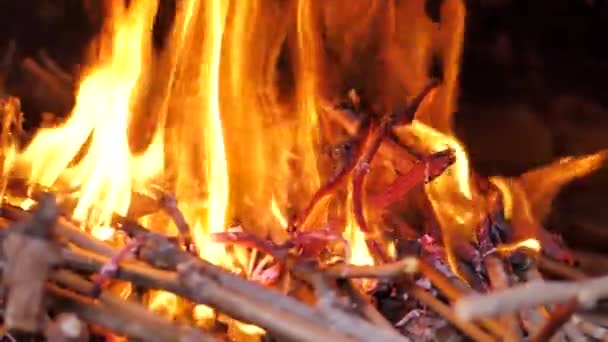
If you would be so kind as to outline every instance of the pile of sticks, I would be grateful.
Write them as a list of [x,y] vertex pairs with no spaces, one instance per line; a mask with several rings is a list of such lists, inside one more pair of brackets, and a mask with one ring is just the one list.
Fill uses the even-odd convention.
[[[163,290],[174,293],[192,303],[205,304],[233,318],[262,327],[270,336],[305,341],[408,341],[408,337],[400,333],[353,283],[353,278],[374,278],[383,282],[396,284],[424,307],[431,309],[472,339],[481,341],[518,340],[523,337],[522,325],[534,341],[543,341],[555,336],[607,338],[607,331],[580,312],[593,306],[608,295],[608,282],[606,278],[589,279],[575,269],[542,257],[536,259],[520,273],[505,272],[504,260],[494,255],[486,257],[484,263],[494,290],[487,294],[478,294],[456,277],[451,277],[427,259],[409,255],[398,261],[377,266],[359,266],[340,264],[323,267],[307,264],[292,264],[291,272],[295,278],[305,280],[317,296],[314,304],[308,304],[238,276],[202,260],[180,247],[176,240],[137,227],[141,238],[138,250],[132,257],[117,259],[121,251],[81,230],[61,215],[53,194],[47,193],[39,197],[37,206],[28,211],[6,204],[2,206],[0,238],[2,245],[2,288],[4,292],[3,314],[5,333],[18,341],[44,339],[59,341],[87,341],[91,334],[108,333],[149,341],[212,341],[220,338],[216,332],[208,331],[194,325],[174,322],[153,313],[141,303],[121,298],[100,286],[99,278],[110,272],[112,279],[126,281],[138,288]],[[542,280],[539,269],[575,280],[561,282]],[[434,294],[422,285],[421,279],[427,279],[439,293]],[[526,284],[509,287],[514,275]],[[537,309],[543,306],[550,312],[548,317]],[[455,303],[454,309],[447,303]]]

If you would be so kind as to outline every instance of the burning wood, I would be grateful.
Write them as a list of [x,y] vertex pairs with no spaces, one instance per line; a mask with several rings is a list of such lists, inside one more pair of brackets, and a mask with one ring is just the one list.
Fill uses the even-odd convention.
[[[261,336],[298,341],[421,341],[446,332],[448,338],[466,336],[477,341],[575,339],[586,336],[605,338],[606,330],[584,315],[608,298],[607,277],[592,278],[573,267],[573,255],[541,225],[562,185],[599,169],[606,157],[605,150],[586,157],[564,159],[514,178],[483,177],[470,170],[466,149],[451,131],[466,13],[462,0],[449,0],[417,8],[413,2],[362,2],[344,9],[339,18],[368,15],[341,43],[348,51],[333,51],[330,45],[343,29],[332,5],[310,0],[289,2],[185,0],[168,34],[172,46],[156,54],[149,31],[159,10],[157,1],[132,0],[127,8],[111,2],[96,56],[81,76],[72,115],[61,124],[45,125],[23,149],[19,101],[14,98],[0,101],[3,124],[0,134],[1,190],[5,195],[0,210],[0,230],[5,339],[44,338],[53,341],[83,341],[99,335],[149,341],[261,340]],[[348,81],[353,56],[373,54],[368,71],[380,75],[385,82],[347,93],[348,100],[336,105],[327,100]],[[42,66],[28,58],[22,64],[24,69],[60,92],[65,103],[75,80],[44,54]],[[399,46],[395,13],[411,17],[413,42]],[[381,35],[372,49],[357,46],[357,37]],[[388,229],[390,221],[408,229]],[[550,275],[564,280],[543,280]]]

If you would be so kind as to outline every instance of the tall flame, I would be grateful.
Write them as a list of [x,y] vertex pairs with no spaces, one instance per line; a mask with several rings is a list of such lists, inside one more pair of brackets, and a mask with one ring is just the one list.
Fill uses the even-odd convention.
[[[84,221],[93,226],[109,223],[112,213],[126,214],[134,185],[139,184],[159,171],[158,167],[162,165],[162,145],[158,137],[154,139],[154,157],[132,158],[127,137],[129,119],[132,114],[133,102],[138,90],[138,81],[150,56],[151,42],[150,32],[157,7],[156,1],[134,1],[128,9],[124,8],[120,1],[113,1],[110,7],[111,13],[99,42],[99,51],[80,84],[75,106],[69,119],[62,127],[55,129],[43,129],[29,146],[19,157],[19,162],[29,164],[31,172],[29,179],[32,183],[48,186],[56,185],[58,180],[68,187],[80,189],[79,200],[73,215],[77,219]],[[134,164],[141,163],[141,159],[154,161],[144,169],[133,170]],[[85,155],[78,160],[82,149]]]

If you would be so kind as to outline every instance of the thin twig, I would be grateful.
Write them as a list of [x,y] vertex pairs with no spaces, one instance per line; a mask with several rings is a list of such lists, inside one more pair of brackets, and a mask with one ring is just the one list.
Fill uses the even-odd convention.
[[583,280],[589,278],[585,273],[579,270],[569,266],[564,263],[550,259],[542,255],[537,258],[536,262],[539,268],[543,271],[548,272],[552,274],[560,276],[566,279],[573,280]]
[[536,342],[544,342],[550,340],[553,336],[572,316],[576,312],[579,307],[577,300],[574,299],[561,306],[557,306],[551,314],[548,320],[538,332],[532,337],[531,341]]
[[349,296],[353,301],[354,305],[358,308],[362,315],[366,317],[370,321],[375,324],[385,329],[395,330],[393,326],[376,308],[370,301],[370,298],[357,287],[352,281],[353,280],[348,279],[340,282],[342,287]]
[[330,277],[339,278],[386,278],[388,279],[398,277],[404,274],[415,274],[419,271],[418,259],[414,257],[406,257],[398,261],[391,263],[369,266],[365,266],[342,264],[333,265],[323,269],[324,274]]
[[[509,280],[504,268],[503,262],[497,257],[493,255],[489,255],[483,260],[493,289],[496,290],[501,290],[509,288]],[[501,316],[501,320],[505,328],[505,332],[504,337],[505,341],[519,341],[522,335],[519,326],[519,320],[516,313],[507,313]]]
[[475,295],[467,297],[456,303],[456,312],[462,319],[473,319],[532,308],[542,305],[561,304],[576,298],[583,307],[591,307],[599,300],[608,296],[608,276],[581,281],[534,281],[518,286],[484,295]]
[[415,285],[413,285],[408,288],[408,293],[410,294],[424,304],[443,317],[475,341],[496,341],[496,339],[486,333],[473,323],[459,319],[452,309],[428,292]]
[[[52,309],[67,312],[73,312],[86,321],[103,327],[115,333],[134,339],[149,341],[172,341],[189,342],[199,341],[210,342],[217,340],[201,331],[202,330],[186,327],[181,327],[167,320],[155,319],[149,320],[147,316],[151,314],[147,309],[145,315],[136,315],[120,306],[111,306],[101,302],[97,302],[84,296],[78,295],[61,287],[50,284],[46,288],[49,295],[49,305]],[[122,301],[125,306],[130,306],[134,304],[126,301]]]
[[375,129],[366,144],[365,150],[360,158],[354,167],[352,177],[352,191],[353,213],[356,221],[360,229],[366,234],[370,233],[370,229],[367,224],[365,217],[363,205],[363,187],[366,176],[369,172],[371,164],[379,149],[383,140],[385,140],[395,125],[410,123],[421,102],[431,90],[438,86],[439,81],[433,78],[412,101],[406,110],[402,113],[389,115],[383,118],[380,124]]
[[114,277],[118,271],[120,263],[126,258],[134,255],[139,248],[143,243],[144,236],[140,235],[132,239],[109,260],[100,268],[98,277],[95,280],[91,294],[93,297],[97,297],[100,293],[103,285]]

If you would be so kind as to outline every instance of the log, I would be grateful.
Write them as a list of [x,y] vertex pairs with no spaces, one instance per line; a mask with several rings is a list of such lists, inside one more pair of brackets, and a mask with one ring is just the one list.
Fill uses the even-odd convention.
[[11,334],[29,333],[35,335],[42,333],[44,329],[45,310],[43,305],[44,287],[49,273],[52,267],[60,262],[60,251],[53,241],[53,226],[59,214],[54,196],[49,195],[42,198],[34,212],[28,219],[14,223],[6,237],[2,242],[2,250],[6,261],[2,282],[6,297],[5,326]]

